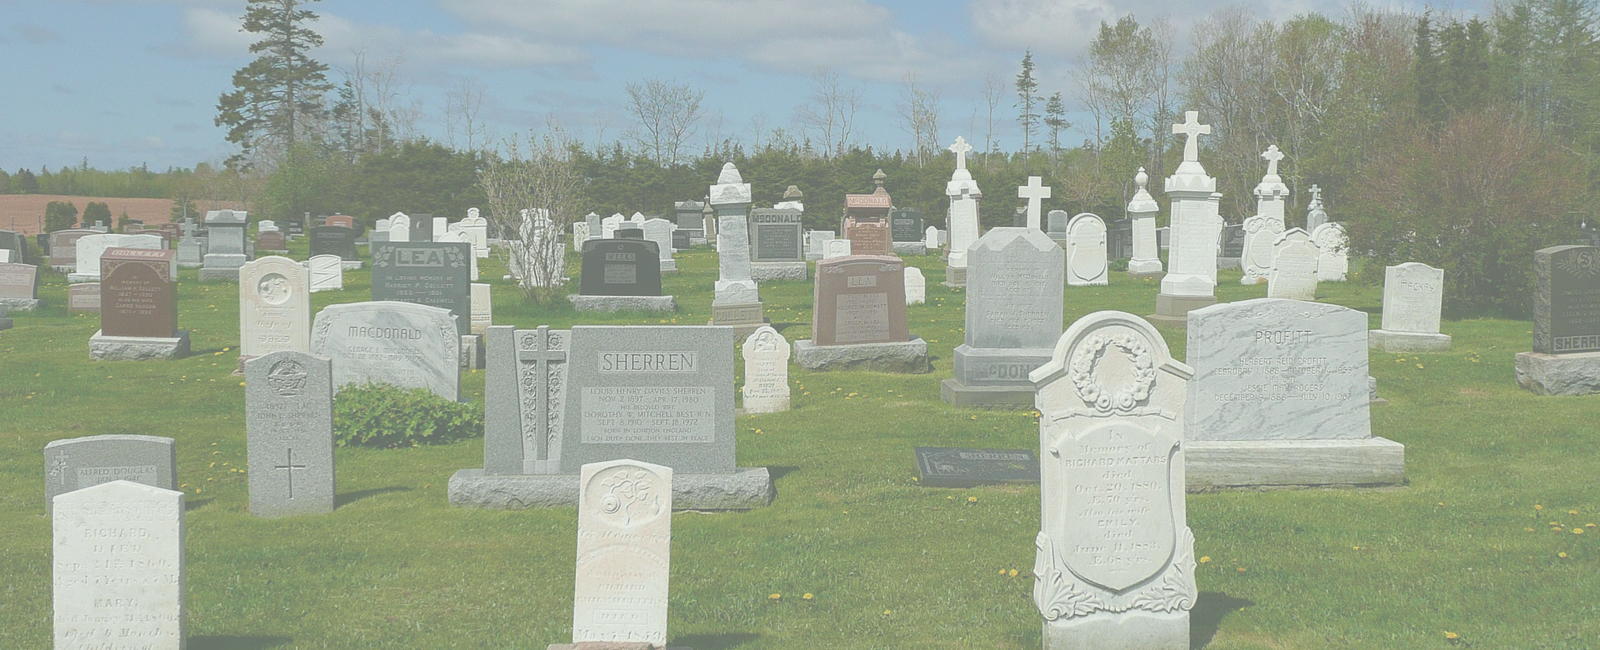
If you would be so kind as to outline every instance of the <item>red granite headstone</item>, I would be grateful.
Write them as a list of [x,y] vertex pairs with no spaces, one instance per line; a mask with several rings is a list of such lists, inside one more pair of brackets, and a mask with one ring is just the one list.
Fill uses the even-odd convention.
[[347,215],[333,215],[326,218],[324,224],[326,226],[339,226],[352,229],[357,230],[354,217]]
[[256,241],[256,249],[259,251],[282,251],[287,250],[286,239],[284,233],[277,231],[270,231],[258,234]]
[[100,291],[101,283],[83,283],[73,284],[68,287],[68,313],[101,313],[100,302],[101,298]]
[[885,221],[859,221],[852,218],[846,220],[846,239],[851,240],[851,255],[893,255],[891,240],[890,224]]
[[69,229],[50,232],[50,264],[54,267],[76,270],[76,241],[82,237],[93,234],[101,234],[97,231],[86,229]]
[[904,289],[904,262],[897,257],[850,255],[817,262],[814,296],[813,340],[818,346],[874,343],[900,343],[910,340]]
[[101,256],[101,334],[107,336],[170,338],[176,334],[176,284],[169,279],[168,272],[176,252],[172,250],[110,248]]

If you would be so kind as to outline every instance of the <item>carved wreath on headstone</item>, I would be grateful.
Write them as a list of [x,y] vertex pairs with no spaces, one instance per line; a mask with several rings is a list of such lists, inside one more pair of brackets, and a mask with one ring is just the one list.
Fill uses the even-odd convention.
[[594,505],[598,506],[600,516],[615,525],[630,526],[652,520],[663,512],[662,494],[657,489],[651,473],[639,468],[621,468],[600,483],[606,490]]
[[267,375],[268,386],[278,395],[287,397],[299,395],[305,387],[307,374],[299,362],[287,360],[276,363]]
[[1565,274],[1582,277],[1586,276],[1591,277],[1600,276],[1600,255],[1593,251],[1580,251],[1571,252],[1560,259],[1558,265]]
[[[1148,399],[1156,377],[1153,356],[1144,342],[1131,334],[1111,335],[1096,335],[1087,338],[1078,347],[1071,360],[1070,377],[1080,397],[1102,414],[1131,412],[1142,402]],[[1120,386],[1108,387],[1101,383],[1096,371],[1100,361],[1109,349],[1113,347],[1125,354],[1133,366],[1132,381]]]

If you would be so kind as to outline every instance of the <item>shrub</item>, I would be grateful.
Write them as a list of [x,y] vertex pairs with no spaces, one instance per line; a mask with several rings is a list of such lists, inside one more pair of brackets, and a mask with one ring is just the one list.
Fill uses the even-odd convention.
[[483,429],[482,411],[473,405],[449,401],[424,388],[404,389],[384,384],[366,384],[342,388],[335,399],[334,436],[339,446],[357,446],[393,448],[426,444],[442,444],[482,435]]

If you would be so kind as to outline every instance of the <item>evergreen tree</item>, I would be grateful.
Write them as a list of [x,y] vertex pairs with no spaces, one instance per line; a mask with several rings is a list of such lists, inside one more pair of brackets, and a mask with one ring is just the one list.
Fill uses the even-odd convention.
[[1070,123],[1065,118],[1065,110],[1060,91],[1056,91],[1046,103],[1043,121],[1050,131],[1050,142],[1053,161],[1058,160],[1061,149],[1060,142],[1060,132],[1069,127]]
[[1016,77],[1015,86],[1019,99],[1018,103],[1014,105],[1020,111],[1017,119],[1022,131],[1023,139],[1022,152],[1025,156],[1032,151],[1032,137],[1037,131],[1039,115],[1033,111],[1038,99],[1036,94],[1038,85],[1034,75],[1034,65],[1031,55],[1031,50],[1027,50],[1023,59],[1021,72]]
[[[91,224],[97,221],[103,221],[109,223],[111,220],[112,214],[107,203],[90,201],[83,210],[82,217],[84,223]],[[76,215],[76,209],[72,207],[72,213]],[[71,227],[71,221],[69,218],[67,227]],[[69,203],[66,205],[70,208],[73,206]]]
[[77,222],[78,209],[73,203],[64,201],[52,201],[47,204],[45,212],[45,231],[50,232],[70,228]]
[[325,111],[324,96],[332,88],[324,74],[328,66],[309,58],[308,51],[323,44],[322,37],[304,25],[316,19],[317,15],[301,6],[314,0],[248,0],[243,26],[244,31],[263,36],[249,49],[260,56],[233,74],[234,90],[219,97],[216,125],[228,127],[226,139],[240,147],[241,153],[228,160],[230,166],[239,166],[247,154],[265,144],[285,151],[308,132]]
[[1417,21],[1413,50],[1412,73],[1417,114],[1424,124],[1435,126],[1442,125],[1447,116],[1441,91],[1441,71],[1434,39],[1434,33],[1429,16],[1425,15]]

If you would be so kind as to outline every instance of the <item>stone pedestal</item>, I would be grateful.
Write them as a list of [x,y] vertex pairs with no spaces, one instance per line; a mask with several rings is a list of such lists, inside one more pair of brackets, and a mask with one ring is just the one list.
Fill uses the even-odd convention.
[[1392,485],[1404,483],[1404,445],[1378,436],[1361,439],[1214,441],[1192,440],[1187,442],[1188,465],[1186,482],[1191,492],[1211,488],[1245,486],[1356,485]]
[[964,344],[954,350],[954,377],[942,381],[940,395],[943,402],[965,407],[1030,410],[1034,408],[1036,389],[1028,379],[1031,371],[1049,362],[1053,353],[1053,349],[1011,348],[974,348]]
[[1190,646],[1190,620],[1189,611],[1181,611],[1160,613],[1137,611],[1115,614],[1100,612],[1086,616],[1045,622],[1043,634],[1045,650],[1187,650]]
[[207,254],[204,258],[204,265],[199,271],[199,281],[219,280],[237,282],[239,277],[239,270],[248,260],[248,256],[243,254]]
[[892,251],[897,255],[923,255],[927,254],[927,249],[922,241],[906,242],[901,242],[897,241],[892,243]]
[[568,299],[577,311],[615,312],[620,311],[675,311],[676,307],[673,296],[606,296],[584,295],[568,295]]
[[481,336],[475,334],[461,335],[460,368],[464,370],[483,369],[482,340]]
[[946,279],[942,284],[948,287],[965,287],[966,283],[967,267],[947,267],[946,272]]
[[30,312],[36,310],[42,302],[38,299],[20,298],[0,298],[0,306],[12,311],[25,312]]
[[547,646],[547,650],[691,650],[690,648],[679,646],[671,646],[661,649],[656,646],[646,642],[583,642],[574,644],[551,644]]
[[[452,506],[498,509],[519,509],[553,507],[574,507],[578,505],[580,476],[575,474],[528,474],[488,475],[481,469],[459,469],[448,481],[448,499]],[[672,480],[672,505],[675,510],[745,510],[770,505],[776,491],[767,467],[737,468],[732,474],[674,474]]]
[[1162,293],[1157,296],[1156,314],[1144,317],[1156,325],[1182,329],[1187,327],[1187,316],[1188,312],[1215,304],[1218,300],[1213,296],[1195,296],[1171,295]]
[[751,262],[751,278],[760,282],[771,280],[796,280],[803,281],[808,279],[808,267],[804,261],[792,261],[790,262]]
[[1161,268],[1159,262],[1151,264],[1144,264],[1137,268],[1134,263],[1130,262],[1127,274],[1128,278],[1141,279],[1160,279],[1166,274]]
[[170,338],[107,336],[98,331],[92,336],[89,342],[91,358],[96,361],[118,361],[169,360],[184,357],[190,352],[190,342],[188,332],[180,329],[178,336]]
[[1452,340],[1449,335],[1435,333],[1401,332],[1378,329],[1369,331],[1368,341],[1370,349],[1391,353],[1438,352],[1450,350]]
[[919,374],[930,372],[931,366],[928,360],[926,341],[915,337],[905,342],[821,346],[808,339],[799,341],[794,344],[796,363],[809,370],[826,371],[863,370],[881,372]]
[[1556,355],[1533,352],[1523,352],[1515,355],[1515,374],[1518,385],[1539,395],[1557,395],[1576,396],[1600,393],[1600,352],[1584,353],[1569,353]]

